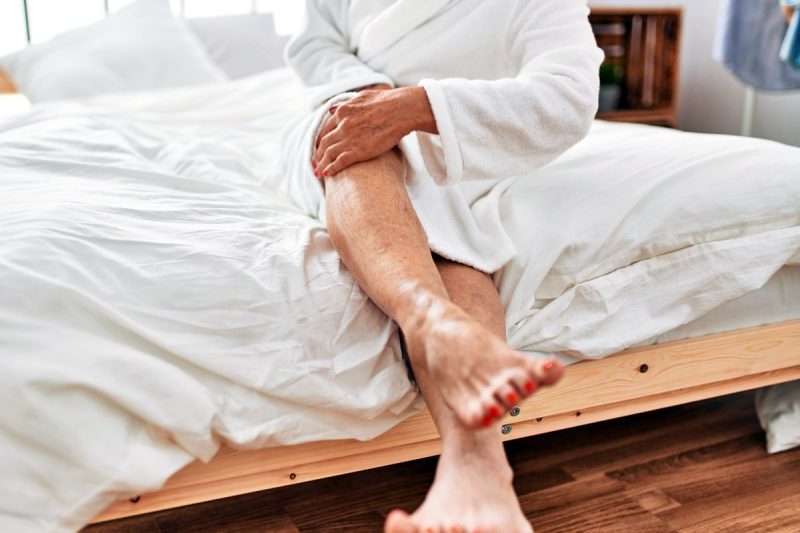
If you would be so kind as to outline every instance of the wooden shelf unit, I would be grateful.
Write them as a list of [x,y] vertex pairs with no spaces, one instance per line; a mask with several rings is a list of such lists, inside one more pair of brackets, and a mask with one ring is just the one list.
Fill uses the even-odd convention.
[[641,123],[673,127],[677,126],[677,107],[680,67],[680,48],[682,21],[682,10],[675,8],[592,8],[590,19],[599,45],[607,53],[606,64],[616,65],[621,69],[622,75],[620,100],[618,108],[599,112],[598,118],[616,121]]

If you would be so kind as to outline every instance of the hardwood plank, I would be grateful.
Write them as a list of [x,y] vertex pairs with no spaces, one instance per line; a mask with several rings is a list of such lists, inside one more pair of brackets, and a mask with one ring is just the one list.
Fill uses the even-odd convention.
[[592,531],[627,531],[641,533],[651,533],[674,532],[672,528],[656,516],[644,510],[635,502],[623,493],[617,493],[581,501],[567,508],[560,508],[541,515],[537,514],[528,515],[534,524],[538,533],[565,533],[569,532],[582,533]]
[[[727,516],[733,511],[753,508],[771,503],[797,491],[800,474],[800,453],[796,450],[781,457],[777,456],[754,458],[732,464],[710,464],[707,468],[697,471],[693,475],[677,476],[670,480],[661,480],[662,490],[671,497],[681,503],[680,509],[668,510],[658,515],[675,528],[687,528],[702,522],[715,522]],[[795,515],[796,531],[800,531],[800,508]]]
[[332,519],[328,522],[320,525],[311,529],[306,528],[301,531],[313,531],[316,533],[374,533],[382,532],[385,519],[385,515],[374,512],[369,512],[344,518]]
[[712,530],[730,533],[775,532],[796,533],[800,527],[798,516],[800,512],[800,495],[793,495],[758,507],[747,506],[738,510],[732,509],[727,515],[687,527],[681,530],[686,533],[705,533]]
[[529,518],[535,518],[545,516],[571,509],[582,502],[604,498],[615,495],[623,495],[626,485],[615,480],[602,476],[598,476],[594,478],[569,483],[532,493],[519,496],[521,506]]
[[680,507],[679,503],[658,489],[649,489],[641,492],[631,491],[626,491],[630,498],[638,504],[642,509],[655,514]]

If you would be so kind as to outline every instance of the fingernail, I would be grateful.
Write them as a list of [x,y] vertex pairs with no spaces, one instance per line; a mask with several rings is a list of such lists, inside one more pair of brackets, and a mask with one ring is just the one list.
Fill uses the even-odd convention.
[[317,177],[318,178],[319,176],[319,172],[318,174],[317,170],[314,170],[314,174],[316,178]]
[[508,403],[513,404],[515,404],[518,400],[519,399],[517,394],[513,392],[512,392],[507,395],[507,397]]
[[324,177],[328,177],[328,175],[329,175],[327,170],[325,170],[325,172],[324,170],[322,174],[323,176]]
[[312,160],[312,166],[316,171],[317,166],[316,162]]
[[536,382],[530,380],[525,383],[525,388],[526,392],[531,393],[535,390],[536,386]]
[[491,416],[487,415],[482,420],[482,425],[485,427],[487,427],[491,425],[493,420]]
[[493,418],[495,418],[499,417],[501,413],[500,408],[496,406],[492,406],[489,411],[489,415]]

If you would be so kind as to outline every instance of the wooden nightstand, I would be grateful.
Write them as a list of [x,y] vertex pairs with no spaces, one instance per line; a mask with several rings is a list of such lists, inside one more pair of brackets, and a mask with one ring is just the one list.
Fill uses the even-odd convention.
[[601,70],[601,108],[597,118],[614,121],[633,122],[675,127],[677,122],[677,105],[682,9],[619,8],[593,8],[589,18],[599,45],[606,52],[606,60]]

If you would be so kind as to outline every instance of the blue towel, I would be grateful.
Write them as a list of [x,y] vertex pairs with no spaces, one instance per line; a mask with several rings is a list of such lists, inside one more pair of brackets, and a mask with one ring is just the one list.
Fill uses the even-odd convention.
[[[725,0],[715,55],[735,75],[746,84],[764,91],[776,91],[800,89],[800,74],[786,62],[781,60],[781,49],[787,29],[787,25],[776,0]],[[800,0],[789,0],[794,3]]]
[[800,0],[782,0],[783,5],[793,6],[796,9],[788,30],[780,52],[780,58],[794,68],[800,70]]

